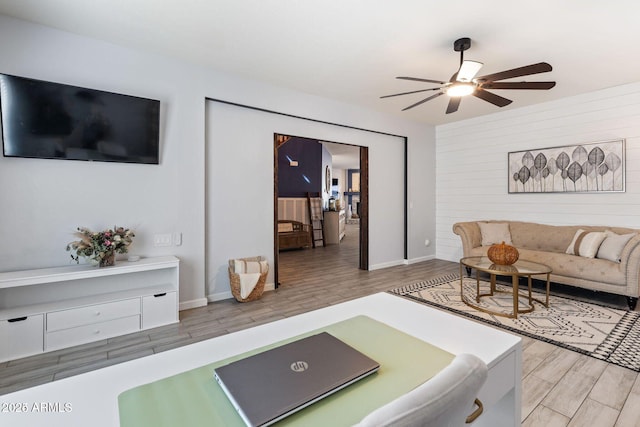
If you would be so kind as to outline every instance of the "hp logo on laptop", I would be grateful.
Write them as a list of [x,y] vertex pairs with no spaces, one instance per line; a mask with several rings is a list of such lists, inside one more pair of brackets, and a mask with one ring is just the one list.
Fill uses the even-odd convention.
[[301,361],[296,361],[290,365],[290,369],[295,372],[303,372],[307,370],[309,366],[307,362]]

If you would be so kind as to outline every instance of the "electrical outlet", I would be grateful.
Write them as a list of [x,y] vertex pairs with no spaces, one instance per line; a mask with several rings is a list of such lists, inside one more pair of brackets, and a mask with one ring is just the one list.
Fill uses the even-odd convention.
[[170,234],[155,234],[153,240],[155,248],[156,247],[172,246],[172,234],[168,233]]

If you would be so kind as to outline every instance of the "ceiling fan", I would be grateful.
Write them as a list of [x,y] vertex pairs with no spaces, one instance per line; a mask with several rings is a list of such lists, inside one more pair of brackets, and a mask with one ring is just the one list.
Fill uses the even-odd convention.
[[383,96],[380,98],[386,98],[423,92],[434,91],[440,91],[403,109],[405,111],[445,94],[451,97],[445,114],[453,113],[458,110],[462,97],[472,95],[500,107],[504,107],[513,101],[488,91],[486,89],[512,89],[545,90],[553,88],[556,83],[551,81],[537,82],[500,82],[507,79],[552,71],[552,66],[546,62],[542,62],[487,75],[475,77],[484,63],[464,59],[464,51],[469,49],[471,45],[471,38],[460,38],[454,42],[454,51],[460,52],[460,67],[448,82],[437,80],[409,77],[396,77],[397,79],[431,83],[440,85],[439,87],[412,91]]

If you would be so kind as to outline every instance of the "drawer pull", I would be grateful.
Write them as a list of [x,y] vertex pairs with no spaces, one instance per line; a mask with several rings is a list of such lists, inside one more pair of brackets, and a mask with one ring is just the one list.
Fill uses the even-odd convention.
[[158,297],[166,296],[167,295],[166,291],[165,293],[154,294],[153,296],[157,298]]
[[101,315],[101,312],[100,311],[96,311],[95,314],[97,316]]
[[97,335],[100,334],[100,330],[95,330],[94,333],[95,334]]
[[12,319],[8,319],[8,322],[11,323],[22,321],[23,321],[27,320],[27,316],[23,316],[25,317],[14,318]]

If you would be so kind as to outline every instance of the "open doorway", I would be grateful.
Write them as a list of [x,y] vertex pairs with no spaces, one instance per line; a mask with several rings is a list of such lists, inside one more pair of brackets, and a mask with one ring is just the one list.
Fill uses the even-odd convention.
[[323,263],[334,266],[340,265],[343,269],[368,270],[368,213],[368,148],[347,144],[279,134],[274,134],[274,241],[275,285],[290,283],[300,278],[305,265]]

